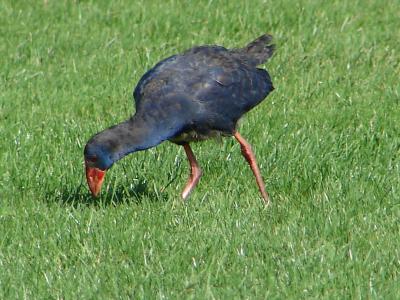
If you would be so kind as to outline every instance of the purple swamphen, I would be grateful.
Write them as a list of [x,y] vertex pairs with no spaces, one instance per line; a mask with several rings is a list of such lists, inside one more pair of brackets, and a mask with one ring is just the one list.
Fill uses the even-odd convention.
[[258,104],[274,89],[268,71],[256,67],[264,63],[272,56],[274,49],[271,35],[263,35],[243,48],[229,49],[219,46],[198,46],[176,55],[167,58],[158,63],[141,78],[133,93],[137,112],[128,120],[105,130],[93,136],[85,146],[84,153],[87,181],[91,192],[95,197],[99,194],[104,178],[105,172],[118,160],[131,153],[153,147],[167,140],[183,146],[190,164],[191,172],[187,183],[181,196],[186,199],[197,184],[201,176],[201,170],[191,149],[190,142],[203,140],[215,136],[234,136],[240,144],[242,153],[249,164],[256,178],[257,185],[266,204],[270,202],[250,144],[239,133],[236,128],[238,120],[247,112]]

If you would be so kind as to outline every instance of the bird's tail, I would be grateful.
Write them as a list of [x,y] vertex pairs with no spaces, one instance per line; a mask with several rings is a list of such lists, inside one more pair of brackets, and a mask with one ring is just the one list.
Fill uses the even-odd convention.
[[239,54],[242,59],[246,61],[250,64],[256,66],[265,63],[273,54],[275,49],[275,45],[271,44],[272,40],[272,35],[264,34],[253,41],[243,48],[233,50],[238,54]]

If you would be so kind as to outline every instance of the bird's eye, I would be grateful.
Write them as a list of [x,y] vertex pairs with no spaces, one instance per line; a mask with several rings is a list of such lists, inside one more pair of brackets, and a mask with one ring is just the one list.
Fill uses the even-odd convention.
[[96,162],[97,161],[97,157],[95,156],[93,156],[86,159],[86,160],[90,162]]

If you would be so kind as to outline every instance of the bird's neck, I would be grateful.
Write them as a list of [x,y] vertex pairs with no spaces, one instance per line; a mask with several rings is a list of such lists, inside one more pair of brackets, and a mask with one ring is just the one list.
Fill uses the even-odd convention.
[[130,153],[150,148],[155,146],[164,141],[157,136],[157,126],[151,122],[143,122],[143,120],[135,116],[130,119],[119,124],[111,127],[101,132],[93,138],[94,140],[106,150],[113,162],[117,161]]

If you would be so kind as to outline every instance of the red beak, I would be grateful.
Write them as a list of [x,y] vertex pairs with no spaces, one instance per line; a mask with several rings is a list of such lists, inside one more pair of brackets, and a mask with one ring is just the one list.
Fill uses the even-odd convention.
[[93,196],[96,197],[100,192],[106,171],[101,170],[97,168],[90,167],[86,165],[86,177],[89,188]]

